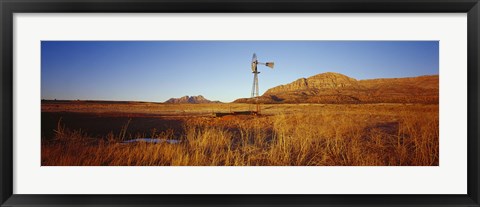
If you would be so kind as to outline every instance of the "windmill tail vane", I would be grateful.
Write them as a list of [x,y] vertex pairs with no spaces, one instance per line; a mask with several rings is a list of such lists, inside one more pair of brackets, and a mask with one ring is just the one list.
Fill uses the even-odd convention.
[[274,62],[268,62],[264,63],[258,62],[258,64],[267,66],[268,67],[272,69],[274,68]]

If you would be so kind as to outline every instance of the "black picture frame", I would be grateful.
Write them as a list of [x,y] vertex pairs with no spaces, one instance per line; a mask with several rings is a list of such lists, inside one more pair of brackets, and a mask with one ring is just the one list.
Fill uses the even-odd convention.
[[[479,37],[479,20],[480,6],[478,0],[354,0],[254,0],[144,0],[87,0],[83,1],[53,0],[0,0],[1,20],[1,46],[0,55],[1,71],[0,75],[1,83],[0,105],[1,123],[0,131],[1,137],[0,146],[1,150],[0,167],[0,202],[2,206],[141,206],[326,206],[480,206],[479,195],[479,117],[479,53],[480,44]],[[200,13],[204,12],[223,13],[255,13],[259,12],[274,13],[314,13],[318,12],[343,13],[467,13],[468,36],[468,176],[467,194],[463,195],[27,195],[13,194],[13,118],[13,109],[15,105],[13,98],[13,13],[115,13],[117,12],[154,13],[158,12],[173,13]]]

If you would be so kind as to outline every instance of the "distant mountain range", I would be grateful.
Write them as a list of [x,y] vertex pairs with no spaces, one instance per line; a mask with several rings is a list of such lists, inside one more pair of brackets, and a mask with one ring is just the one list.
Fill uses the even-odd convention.
[[190,103],[194,104],[207,103],[222,103],[219,101],[211,101],[205,98],[201,95],[197,95],[199,96],[185,96],[178,98],[171,98],[163,103]]
[[[403,78],[386,78],[378,79],[358,80],[338,73],[328,72],[305,78],[301,78],[288,84],[277,86],[269,89],[263,95],[259,97],[257,101],[261,103],[335,103],[339,104],[362,103],[439,103],[439,75],[434,75]],[[237,103],[252,103],[256,101],[251,98],[242,98],[233,101]]]

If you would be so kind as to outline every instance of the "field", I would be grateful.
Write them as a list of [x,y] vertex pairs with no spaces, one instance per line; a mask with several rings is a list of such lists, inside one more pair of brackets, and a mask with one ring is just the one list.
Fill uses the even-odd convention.
[[234,114],[234,112],[254,110],[255,106],[251,104],[234,103],[190,104],[171,104],[126,102],[42,101],[42,166],[247,166],[439,166],[439,121],[438,104],[260,104],[260,115]]

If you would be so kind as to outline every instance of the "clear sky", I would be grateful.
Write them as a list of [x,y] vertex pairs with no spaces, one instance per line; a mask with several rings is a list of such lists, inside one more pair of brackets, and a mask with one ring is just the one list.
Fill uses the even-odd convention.
[[275,61],[275,70],[259,65],[259,86],[261,95],[271,87],[292,82],[299,78],[306,77],[326,72],[336,72],[358,79],[408,77],[439,74],[439,41],[433,41],[41,41],[41,99],[86,100],[121,100],[162,102],[174,97],[202,95],[208,99],[230,102],[238,98],[250,96],[253,79],[250,64],[254,51],[260,62]]

